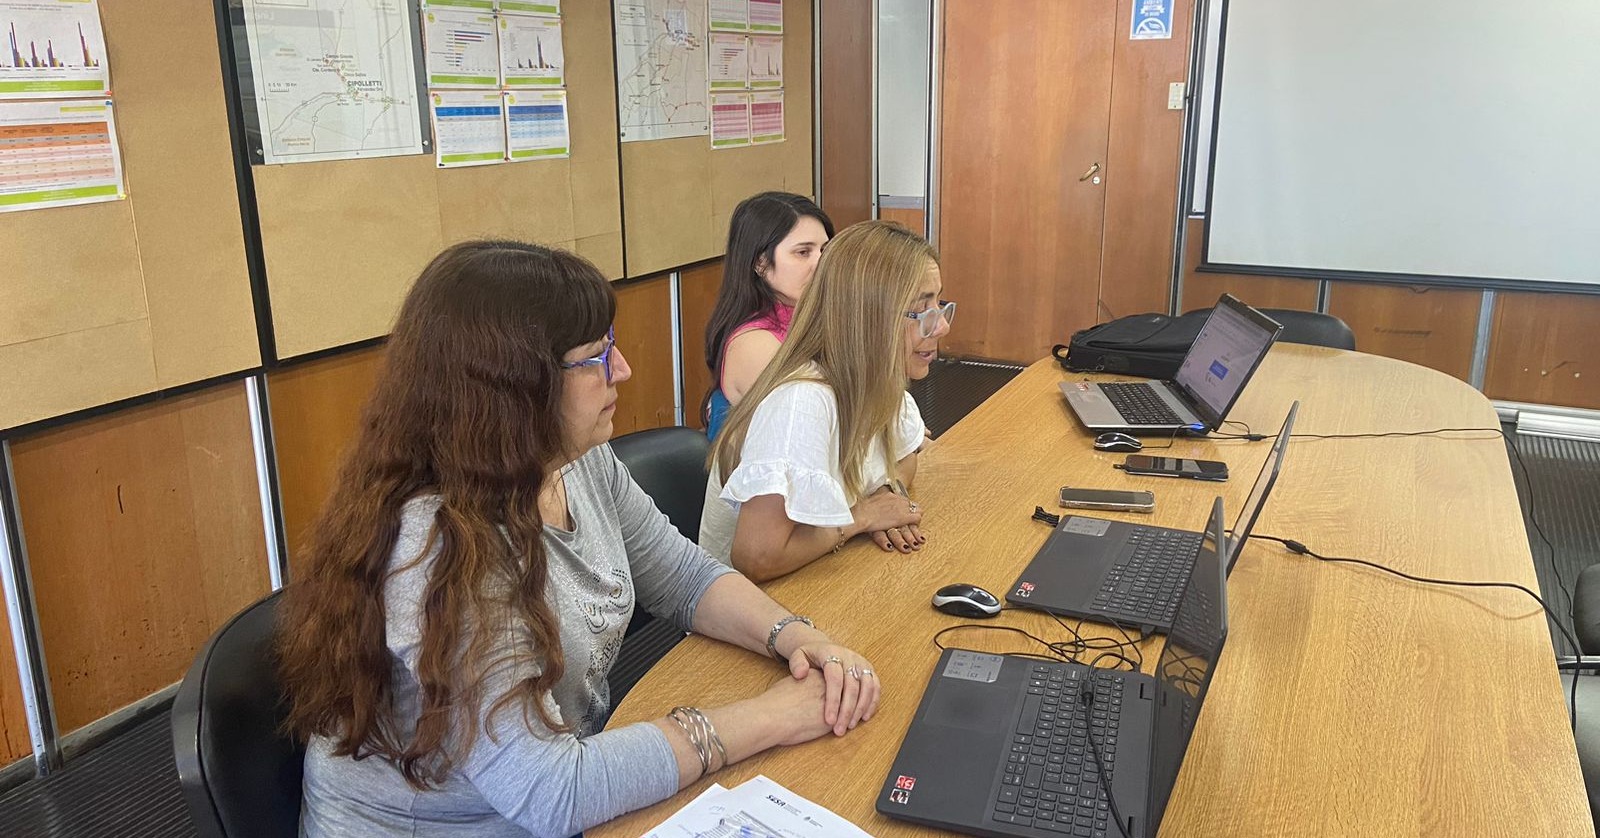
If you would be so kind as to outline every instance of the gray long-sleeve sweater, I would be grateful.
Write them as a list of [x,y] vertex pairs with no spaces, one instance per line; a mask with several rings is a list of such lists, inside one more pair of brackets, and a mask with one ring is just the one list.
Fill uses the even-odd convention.
[[[629,476],[608,445],[601,445],[570,465],[563,474],[574,531],[545,527],[543,541],[551,572],[547,595],[558,620],[567,670],[547,701],[552,716],[574,726],[574,733],[555,735],[513,706],[502,711],[439,787],[422,793],[408,785],[397,768],[377,756],[359,760],[332,756],[333,740],[314,737],[306,754],[301,833],[310,838],[357,836],[569,836],[677,792],[677,763],[664,734],[644,722],[596,733],[610,706],[606,675],[613,664],[635,604],[688,629],[700,598],[716,577],[730,571],[680,535]],[[438,497],[421,497],[406,503],[385,592],[387,645],[391,653],[395,729],[408,736],[421,709],[416,669],[420,648],[421,600],[437,549],[422,557],[439,503]],[[484,710],[521,674],[502,667],[486,684]],[[529,638],[508,628],[501,649],[528,648]]]

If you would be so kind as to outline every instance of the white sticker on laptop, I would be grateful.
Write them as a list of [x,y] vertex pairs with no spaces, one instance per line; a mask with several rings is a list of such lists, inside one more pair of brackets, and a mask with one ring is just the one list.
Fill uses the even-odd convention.
[[1097,537],[1105,536],[1109,529],[1110,521],[1099,519],[1070,516],[1063,523],[1060,528],[1062,532]]
[[954,649],[942,674],[943,677],[975,681],[982,683],[992,683],[997,680],[1003,660],[1002,656]]

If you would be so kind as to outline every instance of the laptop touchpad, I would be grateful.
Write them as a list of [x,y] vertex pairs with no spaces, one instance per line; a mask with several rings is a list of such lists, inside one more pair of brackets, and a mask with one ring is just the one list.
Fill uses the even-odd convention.
[[1003,688],[1010,680],[998,681],[1002,657],[959,650],[952,655],[934,686],[934,690],[922,720],[929,723],[972,730],[989,730],[1002,728],[1015,713],[1014,700],[1005,700],[1016,694],[1016,690]]

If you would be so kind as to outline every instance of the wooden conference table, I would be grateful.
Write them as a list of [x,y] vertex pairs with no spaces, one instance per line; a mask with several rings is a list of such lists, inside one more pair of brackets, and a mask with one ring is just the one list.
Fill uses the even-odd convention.
[[[1545,620],[1536,604],[1517,591],[1424,586],[1356,566],[1324,564],[1253,539],[1228,581],[1230,633],[1161,828],[1162,836],[1350,835],[1593,835],[1593,830]],[[705,779],[664,802],[588,832],[592,838],[642,835],[715,781],[729,787],[761,773],[881,837],[939,833],[878,815],[873,804],[939,654],[931,639],[938,630],[967,621],[933,611],[928,597],[944,583],[972,581],[1001,596],[1049,533],[1029,516],[1037,504],[1053,511],[1059,486],[1152,489],[1158,499],[1154,515],[1088,513],[1200,530],[1213,496],[1223,495],[1230,526],[1269,450],[1270,442],[1179,440],[1166,454],[1226,461],[1233,477],[1224,484],[1125,475],[1110,466],[1124,455],[1096,451],[1064,405],[1057,382],[1078,378],[1047,359],[1036,363],[925,450],[912,495],[924,506],[928,541],[920,554],[888,555],[861,541],[765,587],[772,596],[872,660],[885,686],[879,714],[850,734],[769,752]],[[1296,440],[1255,532],[1296,539],[1321,554],[1364,558],[1416,574],[1462,580],[1501,580],[1538,589],[1508,458],[1499,436],[1482,433],[1378,439]],[[1229,416],[1263,434],[1276,432],[1293,398],[1303,402],[1295,432],[1308,434],[1499,427],[1490,402],[1467,385],[1427,368],[1353,352],[1278,344]],[[657,664],[616,709],[612,726],[661,716],[675,704],[716,705],[756,694],[783,672],[776,665],[726,645],[691,636]],[[1034,651],[1021,636],[964,629],[945,636],[947,644],[987,651]],[[1043,615],[1007,611],[989,623],[1021,627],[1051,641],[1067,633]],[[1143,643],[1144,670],[1153,673],[1163,639]],[[1083,633],[1111,637],[1113,630],[1084,622]]]

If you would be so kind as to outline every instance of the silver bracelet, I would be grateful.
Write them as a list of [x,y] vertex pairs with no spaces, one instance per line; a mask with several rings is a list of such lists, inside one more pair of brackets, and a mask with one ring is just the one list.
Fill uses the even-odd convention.
[[791,615],[777,621],[770,630],[767,640],[766,646],[769,653],[774,659],[787,662],[787,658],[780,655],[776,648],[777,639],[781,631],[789,624],[795,622],[801,622],[810,627],[815,628],[813,621],[807,617],[796,615]]
[[684,733],[694,751],[702,769],[701,777],[710,772],[710,746],[705,734],[705,727],[709,727],[702,714],[695,708],[679,706],[672,709],[668,716]]

